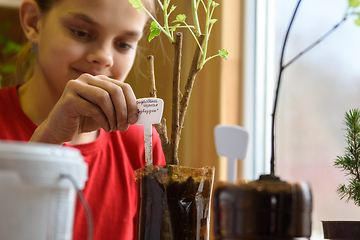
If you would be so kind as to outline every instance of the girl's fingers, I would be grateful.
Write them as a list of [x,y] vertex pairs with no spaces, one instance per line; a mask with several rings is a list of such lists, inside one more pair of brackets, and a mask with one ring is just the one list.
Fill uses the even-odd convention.
[[80,120],[78,132],[80,133],[85,132],[89,132],[99,128],[99,126],[105,130],[105,131],[110,132],[112,129],[107,117],[104,113],[101,108],[96,105],[91,103],[88,101],[84,99],[83,99],[79,101],[81,102],[78,108],[79,115],[82,116]]
[[137,118],[137,112],[136,99],[132,89],[129,85],[103,76],[92,76],[88,74],[84,74],[76,80],[69,80],[62,95],[50,113],[48,117],[37,130],[35,138],[41,138],[53,143],[61,143],[70,141],[79,133],[95,131],[101,128],[108,132],[117,130],[124,131],[128,128],[129,123],[135,123]]
[[[119,88],[118,90],[121,89],[121,94],[117,92],[115,92],[110,96],[116,96],[112,99],[115,105],[115,110],[120,109],[120,111],[122,106],[121,103],[123,102],[118,100],[124,100],[126,104],[126,114],[125,119],[126,119],[125,123],[133,124],[137,122],[138,114],[137,110],[136,97],[133,91],[133,90],[129,84],[121,82],[117,80],[111,79],[101,75],[102,76],[98,76],[99,78],[105,80],[103,81],[108,81],[120,87]],[[125,122],[119,121],[118,120],[118,124],[121,124]],[[117,98],[121,95],[125,96],[123,97],[125,98]],[[117,118],[119,119],[123,119],[124,115],[121,115],[121,118]],[[125,114],[125,112],[122,113]]]
[[98,105],[105,115],[108,120],[111,130],[116,131],[118,130],[123,131],[127,130],[129,122],[131,125],[137,121],[137,113],[136,98],[130,85],[104,76],[93,76],[85,74],[75,81],[83,82],[85,86],[80,87],[76,89],[76,93],[83,98],[94,104]]
[[[61,98],[59,102],[61,106],[64,110],[59,112],[68,112],[70,118],[76,118],[84,116],[93,119],[97,124],[99,126],[103,128],[107,131],[111,131],[111,124],[108,115],[114,112],[111,109],[111,103],[107,104],[97,104],[92,101],[97,101],[95,96],[98,95],[99,90],[97,89],[94,91],[93,87],[79,81],[70,80],[66,88],[70,90],[65,92],[65,94],[63,94],[64,100],[61,104]],[[82,120],[79,124],[79,131],[83,129],[84,122]],[[83,91],[88,98],[84,97],[77,93]],[[73,109],[70,112],[65,109]],[[88,100],[93,98],[93,100]],[[106,100],[103,101],[106,102]]]
[[[115,110],[111,98],[109,94],[105,89],[97,87],[93,85],[87,84],[81,81],[76,80],[72,80],[68,82],[69,86],[74,89],[74,92],[80,97],[82,101],[86,101],[90,104],[100,109],[102,113],[100,114],[105,115],[110,128],[112,131],[116,127],[116,123]],[[86,111],[86,109],[82,110],[82,111]],[[84,112],[82,112],[83,116]]]
[[78,133],[89,132],[102,128],[107,131],[111,131],[107,118],[100,108],[96,105],[78,96],[71,88],[74,85],[70,84],[66,89],[61,97],[50,113],[48,117],[37,129],[37,137],[46,138],[46,142],[60,144],[73,140],[73,139]]
[[138,110],[136,102],[136,97],[130,85],[126,83],[122,83],[122,88],[126,99],[127,105],[127,122],[130,124],[134,124],[137,122],[138,116]]

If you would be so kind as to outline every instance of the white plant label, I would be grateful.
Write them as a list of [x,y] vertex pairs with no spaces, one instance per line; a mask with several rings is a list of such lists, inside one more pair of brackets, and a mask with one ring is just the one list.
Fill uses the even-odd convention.
[[138,114],[138,118],[137,125],[144,125],[144,134],[145,154],[145,158],[146,166],[150,166],[153,164],[152,147],[152,124],[156,124],[160,122],[162,117],[164,104],[163,100],[159,98],[142,98],[137,100]]
[[245,158],[247,150],[249,135],[247,131],[243,127],[235,125],[217,125],[214,130],[215,144],[218,155],[221,156],[227,157],[228,163],[228,182],[235,184],[237,177],[237,161]]

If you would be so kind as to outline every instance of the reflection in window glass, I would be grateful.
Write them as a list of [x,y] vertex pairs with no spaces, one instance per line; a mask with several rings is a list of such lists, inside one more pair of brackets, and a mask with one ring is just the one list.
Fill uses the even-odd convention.
[[[360,27],[355,25],[352,19],[348,19],[344,24],[319,45],[285,69],[279,99],[276,127],[276,174],[286,181],[309,181],[312,187],[314,208],[313,213],[313,232],[312,239],[323,239],[321,220],[360,220],[360,207],[356,207],[352,202],[347,203],[339,198],[336,192],[337,185],[346,182],[346,178],[340,170],[333,167],[333,162],[337,155],[342,155],[345,147],[343,117],[345,112],[352,108],[360,108]],[[285,52],[285,63],[320,37],[342,19],[347,6],[347,0],[303,0],[289,37],[287,48]],[[297,2],[296,0],[276,0],[275,14],[276,22],[276,54],[280,55],[281,47],[287,26]],[[279,62],[279,56],[276,56],[276,62]]]

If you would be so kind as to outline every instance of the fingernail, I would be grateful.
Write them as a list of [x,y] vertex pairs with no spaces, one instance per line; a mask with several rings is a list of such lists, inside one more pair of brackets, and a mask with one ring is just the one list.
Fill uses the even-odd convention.
[[122,123],[124,124],[119,125],[118,129],[120,130],[118,131],[126,131],[129,127],[130,126],[126,123]]
[[128,121],[129,121],[130,124],[133,124],[137,122],[138,118],[137,114],[134,114],[130,116]]

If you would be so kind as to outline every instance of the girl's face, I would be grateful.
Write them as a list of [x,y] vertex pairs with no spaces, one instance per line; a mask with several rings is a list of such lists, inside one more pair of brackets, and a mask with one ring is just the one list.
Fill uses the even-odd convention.
[[36,41],[37,49],[37,54],[33,78],[40,78],[45,81],[58,92],[62,92],[68,80],[78,78],[81,74],[86,73],[94,75],[105,75],[109,77],[120,81],[124,81],[133,64],[135,57],[138,42],[142,36],[142,32],[147,20],[146,13],[137,11],[127,0],[60,0],[53,5],[50,11],[40,16],[37,26],[38,34]]

